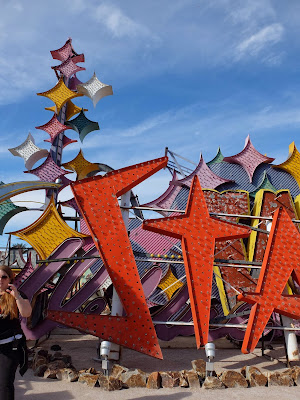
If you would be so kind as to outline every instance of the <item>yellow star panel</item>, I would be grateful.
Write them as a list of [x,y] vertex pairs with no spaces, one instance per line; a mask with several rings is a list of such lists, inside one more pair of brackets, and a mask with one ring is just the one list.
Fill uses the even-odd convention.
[[79,180],[85,178],[88,173],[99,169],[98,165],[90,162],[84,158],[84,156],[82,150],[80,150],[77,156],[72,160],[66,163],[65,163],[61,165],[66,169],[73,171],[77,173],[77,179]]
[[50,107],[45,107],[45,110],[52,111],[52,112],[56,113],[56,106],[52,106]]
[[291,174],[297,182],[300,187],[300,154],[296,147],[294,142],[292,142],[289,147],[289,154],[288,159],[284,162],[278,165],[274,165],[273,167],[275,168],[279,168]]
[[[66,120],[68,120],[72,118],[75,115],[81,112],[82,108],[76,106],[71,100],[67,102],[66,115]],[[83,111],[88,111],[88,109],[83,109]]]
[[82,94],[76,93],[71,90],[64,84],[63,77],[61,77],[55,86],[51,89],[45,92],[41,93],[37,93],[37,95],[42,96],[48,97],[50,99],[55,103],[56,107],[56,113],[58,114],[62,106],[69,100],[76,97],[82,96]]
[[183,283],[175,277],[170,268],[169,269],[167,273],[160,282],[161,283],[157,286],[164,291],[168,298],[170,300],[173,295],[176,291],[178,289],[182,287]]
[[[81,112],[82,108],[81,108],[77,106],[70,100],[67,103],[66,114],[65,119],[68,120],[72,118],[72,117],[80,112]],[[54,106],[50,107],[46,107],[45,109],[49,111],[56,113],[56,107]],[[88,111],[88,109],[82,109],[85,111]]]
[[77,180],[79,180],[83,179],[87,177],[89,173],[97,171],[98,172],[100,172],[100,169],[98,165],[93,163],[90,164],[90,165],[83,169],[77,177]]
[[295,207],[298,219],[300,218],[300,193],[299,195],[295,197],[294,202]]
[[66,239],[72,237],[87,237],[87,236],[72,229],[63,221],[56,209],[54,202],[52,198],[47,208],[36,222],[21,230],[10,233],[24,240],[32,246],[38,253],[41,259],[47,259],[52,252]]

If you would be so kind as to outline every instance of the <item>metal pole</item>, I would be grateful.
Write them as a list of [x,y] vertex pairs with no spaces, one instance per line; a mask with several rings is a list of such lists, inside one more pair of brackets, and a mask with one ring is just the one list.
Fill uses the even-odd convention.
[[[288,364],[291,362],[296,362],[300,360],[297,339],[295,332],[286,330],[284,330],[284,335],[286,347],[287,359]],[[293,327],[293,320],[290,318],[283,315],[281,315],[281,318],[283,327],[288,328]]]
[[[209,215],[211,216],[222,217],[220,216],[229,217],[241,218],[246,219],[244,218],[251,219],[256,219],[268,221],[272,221],[274,217],[268,217],[260,216],[237,214],[220,213],[216,213],[210,212]],[[158,208],[153,207],[137,206],[132,206],[128,208],[130,209],[145,210],[145,211],[149,210],[150,211],[155,211],[160,212],[158,211],[168,212],[185,213],[185,210],[172,209]],[[300,223],[300,220],[292,219],[293,224],[294,223]],[[251,226],[248,227],[251,228]]]
[[[112,303],[111,314],[113,316],[122,316],[123,311],[123,307],[119,297],[114,287],[113,289]],[[114,352],[114,356],[113,359],[118,361],[120,352],[120,346],[116,344],[111,344],[114,346],[110,346],[107,344],[111,342],[106,341],[101,343],[100,353],[101,351],[102,353],[102,344],[107,348],[109,348],[109,354],[107,355],[107,359],[111,359],[111,355],[110,353],[113,347]],[[121,196],[121,207],[129,207],[130,203],[130,191]],[[129,209],[127,209],[121,208],[121,211],[126,229],[127,230],[128,230],[129,220]],[[106,365],[106,369],[108,369],[108,365]]]
[[10,261],[11,249],[11,234],[9,235],[8,246],[8,266],[10,266],[11,260]]
[[177,161],[176,158],[170,150],[168,150],[169,153],[173,159],[175,163],[175,164],[177,167],[182,176],[186,177],[187,176],[183,171],[181,167]]
[[[153,324],[160,325],[188,326],[192,326],[195,324],[191,321],[192,322],[172,321],[159,321],[153,320]],[[212,327],[219,327],[236,328],[245,329],[247,328],[247,324],[229,324],[225,323],[225,324],[214,323],[210,323],[209,326]],[[289,327],[277,326],[266,326],[265,329],[268,330],[268,329],[272,330],[293,331],[300,331],[300,328]],[[236,317],[233,313],[232,318]]]

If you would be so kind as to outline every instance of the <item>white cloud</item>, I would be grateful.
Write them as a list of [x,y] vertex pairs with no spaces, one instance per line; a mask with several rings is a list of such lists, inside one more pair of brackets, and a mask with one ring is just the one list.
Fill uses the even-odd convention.
[[239,24],[250,23],[251,25],[258,23],[263,20],[268,19],[276,19],[276,13],[269,0],[240,0],[234,1],[230,0],[228,4],[228,8],[229,16],[234,23]]
[[236,47],[236,56],[237,60],[238,60],[246,56],[256,56],[268,47],[273,45],[281,41],[283,36],[284,30],[283,26],[279,23],[275,23],[261,29],[256,33],[245,39]]
[[170,120],[174,119],[174,117],[173,112],[169,111],[171,112],[167,112],[148,118],[140,123],[136,125],[123,130],[121,134],[122,137],[131,137],[138,136],[158,126],[161,126],[167,124]]
[[[8,1],[1,9],[0,34],[0,105],[19,102],[25,97],[39,91],[50,89],[56,78],[49,67],[58,63],[51,59],[49,50],[59,48],[70,35],[76,51],[85,53],[88,78],[94,69],[101,71],[100,78],[114,80],[120,87],[125,86],[129,87],[140,79],[175,71],[185,74],[192,68],[199,71],[204,71],[208,68],[231,65],[242,60],[247,55],[261,54],[263,49],[280,41],[283,33],[283,25],[273,8],[269,0],[234,0],[202,1],[197,4],[192,0],[173,0],[166,6],[156,0],[146,3],[134,0],[127,2],[116,0],[107,1],[93,0],[67,0],[63,2],[55,0],[48,4],[37,0],[29,0],[24,7],[21,1]],[[281,50],[275,54],[267,54],[261,58],[254,58],[256,62],[278,65],[285,54]]]
[[22,12],[24,9],[23,5],[19,2],[13,2],[13,3],[12,7],[19,12]]
[[112,4],[102,3],[92,11],[93,17],[99,22],[105,25],[106,27],[115,37],[120,38],[124,36],[133,36],[144,35],[149,33],[147,29],[143,26],[127,16],[121,10],[121,9]]
[[88,6],[88,2],[84,0],[65,0],[68,5],[68,7],[71,13],[81,13],[85,11]]

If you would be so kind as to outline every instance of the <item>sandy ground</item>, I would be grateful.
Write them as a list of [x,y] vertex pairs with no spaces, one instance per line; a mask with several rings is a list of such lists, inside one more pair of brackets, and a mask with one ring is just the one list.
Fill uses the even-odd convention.
[[[213,399],[232,400],[236,399],[251,400],[257,397],[267,400],[300,400],[300,387],[295,386],[290,388],[280,387],[271,387],[240,389],[227,389],[215,391],[200,389],[196,391],[184,388],[152,390],[146,389],[125,389],[114,392],[105,392],[98,388],[90,388],[83,384],[76,382],[72,383],[34,377],[31,369],[23,378],[18,375],[15,383],[16,391],[16,400],[22,399],[35,400],[104,399],[110,400],[117,399],[130,399],[153,400],[162,398],[166,400],[195,399]],[[205,359],[205,353],[203,349],[197,350],[192,338],[178,338],[172,342],[161,342],[164,360],[157,360],[127,349],[122,349],[120,364],[129,368],[140,368],[146,372],[191,369],[191,360],[199,358]],[[261,350],[257,349],[253,354],[245,355],[225,340],[216,342],[217,347],[215,363],[215,369],[217,373],[225,369],[239,370],[246,365],[254,365],[258,367],[264,372],[286,369],[284,348],[282,344],[273,344],[273,350],[266,350],[266,356],[261,356]],[[56,331],[49,339],[40,343],[38,348],[50,349],[53,344],[60,344],[63,353],[71,355],[75,368],[80,369],[93,367],[101,371],[101,364],[93,359],[97,357],[96,350],[98,339],[92,336],[86,335],[70,334],[69,330],[63,333]],[[171,344],[172,348],[168,348]]]

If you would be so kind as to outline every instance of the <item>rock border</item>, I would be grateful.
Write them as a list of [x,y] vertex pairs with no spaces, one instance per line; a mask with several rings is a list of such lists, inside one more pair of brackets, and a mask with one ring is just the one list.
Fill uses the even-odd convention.
[[40,350],[36,353],[31,350],[29,357],[29,365],[33,370],[35,376],[72,382],[77,381],[90,387],[99,387],[107,391],[120,390],[126,388],[133,388],[140,387],[151,389],[172,388],[176,387],[189,388],[193,390],[199,390],[235,388],[244,388],[262,386],[300,386],[300,367],[296,366],[287,369],[281,372],[269,372],[265,374],[258,368],[254,366],[244,366],[240,372],[229,370],[224,370],[221,374],[213,376],[206,377],[206,362],[202,359],[192,360],[191,365],[192,369],[179,371],[156,371],[151,373],[147,373],[139,369],[129,369],[118,364],[114,365],[109,376],[105,376],[102,371],[98,371],[92,368],[77,371],[72,364],[71,356],[58,352],[50,353],[46,350]]

